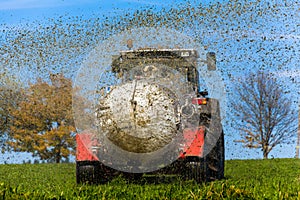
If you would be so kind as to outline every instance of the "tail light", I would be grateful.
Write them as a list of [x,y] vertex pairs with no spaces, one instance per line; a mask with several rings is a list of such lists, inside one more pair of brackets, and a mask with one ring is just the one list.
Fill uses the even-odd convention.
[[192,100],[192,104],[199,105],[206,105],[207,103],[207,99],[205,98],[193,98]]

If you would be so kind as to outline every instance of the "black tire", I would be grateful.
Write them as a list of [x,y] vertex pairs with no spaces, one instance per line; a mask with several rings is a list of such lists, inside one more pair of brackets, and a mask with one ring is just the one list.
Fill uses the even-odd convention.
[[97,184],[106,183],[114,177],[118,175],[118,171],[117,171],[102,164],[101,162],[97,161],[77,161],[76,164],[76,180],[77,184]]
[[183,179],[186,180],[194,180],[199,183],[202,182],[208,182],[216,180],[220,180],[224,178],[225,155],[224,150],[224,133],[222,132],[216,144],[212,150],[203,158],[205,159],[196,159],[189,161],[185,161],[185,165],[184,169],[181,174]]
[[182,172],[182,178],[185,180],[193,180],[197,182],[198,183],[203,182],[205,177],[204,174],[204,164],[203,160],[198,160],[200,161],[186,161],[185,164],[184,170]]
[[78,163],[77,161],[76,166],[76,180],[77,184],[95,184],[97,178],[96,175],[96,167],[91,163],[92,164],[86,163],[88,164]]
[[224,134],[221,122],[220,109],[218,100],[210,98],[208,102],[205,112],[200,114],[200,121],[199,125],[206,127],[204,147],[204,161],[203,165],[204,167],[205,181],[209,181],[218,180],[224,178],[224,163],[225,159],[224,142]]
[[136,173],[122,172],[122,175],[127,181],[132,182],[136,182],[141,180],[143,175],[143,173]]
[[224,151],[224,135],[223,130],[216,144],[212,150],[205,156],[204,161],[205,180],[207,181],[211,181],[223,179],[224,177],[225,154]]

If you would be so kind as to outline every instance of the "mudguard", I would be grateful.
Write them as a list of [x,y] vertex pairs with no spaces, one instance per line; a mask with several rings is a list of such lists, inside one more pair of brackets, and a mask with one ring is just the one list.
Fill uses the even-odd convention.
[[91,133],[81,133],[76,135],[77,148],[76,153],[76,161],[99,161],[98,157],[92,152],[92,147],[95,146],[99,146],[99,144],[96,144],[96,141],[93,141]]
[[204,126],[200,126],[197,131],[191,130],[184,130],[183,132],[185,143],[181,152],[179,156],[180,159],[183,159],[189,156],[196,157],[203,157],[203,152],[205,133],[205,128]]

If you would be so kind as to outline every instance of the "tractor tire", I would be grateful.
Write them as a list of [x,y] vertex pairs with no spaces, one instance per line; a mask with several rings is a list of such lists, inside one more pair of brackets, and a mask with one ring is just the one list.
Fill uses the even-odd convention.
[[194,161],[189,161],[185,162],[185,168],[182,172],[182,178],[185,180],[193,180],[199,183],[203,182],[205,177],[204,170],[203,159],[202,161],[198,161],[192,162]]
[[106,183],[119,174],[118,171],[117,171],[102,164],[101,162],[97,161],[80,161],[76,162],[76,180],[77,184],[97,184]]
[[88,164],[82,165],[78,163],[76,165],[76,180],[77,184],[95,184],[97,178],[96,175],[96,167],[92,164]]
[[143,175],[143,173],[137,173],[123,172],[122,175],[128,182],[133,182],[140,181],[142,179]]
[[224,166],[225,162],[224,143],[224,135],[223,130],[216,144],[212,150],[205,156],[204,161],[205,180],[206,182],[223,179],[224,177]]

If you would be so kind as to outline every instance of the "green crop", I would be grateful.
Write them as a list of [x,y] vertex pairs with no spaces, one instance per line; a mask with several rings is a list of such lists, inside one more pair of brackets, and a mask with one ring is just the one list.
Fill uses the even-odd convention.
[[294,159],[274,159],[270,160],[234,160],[226,161],[225,170],[226,179],[208,183],[197,184],[193,181],[183,181],[176,177],[170,178],[166,177],[164,178],[145,176],[140,182],[128,182],[121,177],[118,177],[106,184],[100,185],[77,185],[75,179],[75,164],[34,164],[12,165],[0,165],[0,199],[300,199],[300,160]]

